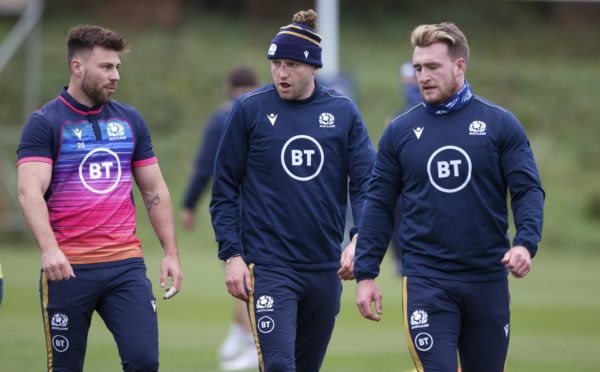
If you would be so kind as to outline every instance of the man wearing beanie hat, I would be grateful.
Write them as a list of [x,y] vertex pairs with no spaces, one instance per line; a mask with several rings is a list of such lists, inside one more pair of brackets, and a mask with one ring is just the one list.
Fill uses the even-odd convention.
[[374,160],[374,150],[358,109],[350,99],[317,83],[315,78],[321,63],[320,37],[316,32],[316,12],[309,10],[295,13],[292,24],[282,27],[272,41],[266,55],[270,59],[273,82],[237,99],[228,118],[216,156],[212,199],[210,207],[213,225],[219,246],[219,258],[225,261],[225,281],[230,294],[247,302],[262,371],[318,371],[322,363],[339,310],[342,287],[340,279],[351,279],[357,228],[351,228],[352,243],[341,253],[348,191],[355,223],[359,225],[366,188]]

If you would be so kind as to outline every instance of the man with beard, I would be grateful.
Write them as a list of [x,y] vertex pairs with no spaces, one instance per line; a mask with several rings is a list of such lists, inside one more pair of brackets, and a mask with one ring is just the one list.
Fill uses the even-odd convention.
[[[457,350],[463,371],[504,371],[510,335],[508,272],[517,278],[525,277],[530,270],[542,231],[544,194],[532,151],[524,129],[512,113],[474,94],[465,77],[470,48],[463,32],[451,22],[419,26],[412,32],[413,62],[423,102],[392,121],[382,136],[365,203],[356,250],[356,301],[361,314],[368,319],[378,321],[382,310],[381,293],[375,281],[394,226],[393,215],[396,200],[401,197],[404,210],[399,229],[402,256],[404,329],[408,347],[418,371],[457,371]],[[509,191],[516,232],[511,244],[508,234],[508,195]]]
[[160,171],[146,124],[140,114],[132,107],[111,100],[118,87],[120,62],[119,53],[127,49],[127,41],[111,30],[92,25],[80,25],[71,29],[67,39],[70,80],[59,96],[32,114],[25,126],[18,149],[18,184],[21,209],[41,251],[40,296],[47,350],[47,371],[82,371],[88,332],[93,312],[97,311],[115,338],[124,371],[158,371],[158,331],[155,299],[146,272],[140,241],[135,235],[136,223],[132,191],[134,178],[143,197],[149,218],[165,253],[160,268],[160,286],[166,288],[168,277],[173,282],[163,298],[169,298],[179,291],[182,279],[169,192]]
[[357,106],[348,98],[316,82],[316,76],[321,66],[321,36],[315,32],[317,15],[312,9],[295,13],[291,24],[281,27],[271,42],[267,54],[270,61],[273,82],[237,99],[227,120],[216,156],[211,209],[212,221],[219,247],[218,257],[225,261],[225,279],[229,293],[235,297],[247,302],[259,357],[260,371],[318,371],[321,367],[340,307],[342,285],[340,279],[350,279],[357,229],[351,228],[352,242],[342,251],[340,245],[343,239],[347,199],[349,192],[355,224],[359,224],[364,197],[375,154]]

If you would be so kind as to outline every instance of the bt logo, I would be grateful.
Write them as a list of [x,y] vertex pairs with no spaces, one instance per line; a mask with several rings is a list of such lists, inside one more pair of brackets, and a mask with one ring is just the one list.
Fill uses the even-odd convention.
[[275,325],[273,319],[267,316],[263,316],[258,320],[257,325],[258,330],[262,333],[269,333],[273,330]]
[[97,194],[105,194],[114,190],[118,184],[121,178],[121,164],[118,155],[113,151],[107,148],[96,148],[89,152],[82,161],[79,166],[79,177],[84,186],[90,191]]
[[105,178],[109,179],[110,177],[110,172],[112,165],[113,167],[113,162],[103,162],[99,163],[90,163],[89,168],[89,175],[91,179],[99,179],[103,176],[103,172],[105,174]]
[[[463,162],[460,160],[452,160],[450,161],[441,161],[437,162],[438,174],[439,178],[445,178],[449,177],[452,173],[454,177],[459,177],[459,170],[458,165],[459,165]],[[452,166],[453,172],[449,171]]]
[[284,145],[281,151],[281,163],[286,173],[291,177],[299,181],[308,181],[316,177],[320,172],[324,163],[324,152],[318,141],[311,137],[306,135],[298,135],[289,139]]
[[304,150],[293,149],[291,150],[292,164],[294,166],[300,166],[304,164],[304,160],[306,157],[306,164],[308,167],[312,166],[312,157],[315,153],[315,150]]
[[470,181],[472,169],[472,163],[467,153],[461,148],[454,146],[445,146],[436,150],[430,157],[427,164],[427,170],[430,182],[438,190],[445,193],[454,193],[463,189]]
[[414,340],[414,344],[417,349],[421,351],[427,351],[431,349],[433,345],[433,339],[431,335],[427,333],[420,333],[416,335]]
[[58,352],[63,352],[67,350],[69,346],[69,342],[67,338],[65,336],[61,335],[55,335],[52,339],[52,344],[54,349]]

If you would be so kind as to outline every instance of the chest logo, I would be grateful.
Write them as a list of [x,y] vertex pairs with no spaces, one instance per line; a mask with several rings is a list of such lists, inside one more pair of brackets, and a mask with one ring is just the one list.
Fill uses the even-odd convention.
[[417,139],[418,141],[423,133],[424,127],[416,127],[418,128],[413,128],[413,131]]
[[79,166],[79,176],[82,183],[86,189],[96,194],[105,194],[114,190],[120,182],[122,174],[120,159],[115,152],[107,148],[95,148],[86,155]]
[[125,135],[124,137],[125,131],[124,127],[121,123],[114,121],[112,121],[107,123],[107,133],[110,140],[123,139],[125,139]]
[[326,112],[324,112],[320,114],[319,119],[319,123],[321,128],[334,128],[335,126],[335,118],[333,114]]
[[325,159],[323,150],[318,141],[311,137],[306,135],[298,135],[289,139],[284,145],[281,151],[281,162],[284,169],[287,174],[294,179],[300,181],[308,181],[318,176],[323,166]]
[[274,126],[278,116],[278,114],[272,113],[266,115],[272,126]]
[[469,135],[486,135],[486,128],[487,126],[485,122],[481,121],[474,121],[469,124]]
[[453,146],[445,146],[436,150],[429,158],[427,165],[427,170],[430,182],[438,190],[445,193],[454,193],[463,189],[470,181],[472,169],[472,164],[469,156],[464,150],[459,147]]

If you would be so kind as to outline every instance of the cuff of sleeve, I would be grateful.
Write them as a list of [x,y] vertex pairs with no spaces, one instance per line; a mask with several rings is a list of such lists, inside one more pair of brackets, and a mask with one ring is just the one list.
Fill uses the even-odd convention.
[[355,235],[358,234],[358,228],[356,227],[352,227],[351,229],[350,227],[349,234],[349,240],[352,240]]
[[530,253],[532,258],[536,255],[537,251],[537,244],[535,243],[519,239],[514,239],[513,242],[513,246],[515,246],[519,245],[525,247]]
[[374,279],[378,276],[377,275],[367,274],[356,274],[355,272],[355,278],[357,283],[363,280]]
[[196,206],[195,204],[187,200],[184,200],[183,204],[182,202],[182,206],[184,209],[188,209],[194,211]]
[[25,157],[17,161],[17,167],[22,164],[24,163],[31,162],[40,162],[47,163],[51,165],[53,165],[53,160],[50,158],[38,156],[34,156],[30,157]]
[[224,261],[228,264],[228,262],[229,264],[231,260],[236,257],[240,257],[242,255],[238,254],[235,254],[231,256]]
[[132,161],[132,166],[137,168],[138,167],[142,167],[158,163],[158,160],[156,156],[150,158],[141,160],[136,160]]
[[218,254],[218,258],[223,261],[225,261],[231,257],[238,255],[241,255],[241,251],[240,253],[235,247],[228,247],[230,248],[222,249],[220,247]]

